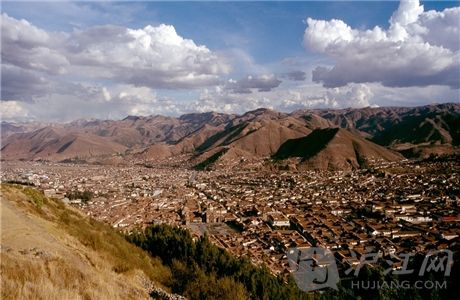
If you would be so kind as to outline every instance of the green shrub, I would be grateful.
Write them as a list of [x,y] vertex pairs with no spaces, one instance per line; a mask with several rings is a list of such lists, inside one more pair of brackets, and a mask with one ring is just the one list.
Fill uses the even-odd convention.
[[25,187],[24,189],[23,187],[23,192],[27,197],[28,195],[28,199],[38,207],[41,208],[47,201],[46,197],[45,196],[41,191],[31,188],[29,188]]

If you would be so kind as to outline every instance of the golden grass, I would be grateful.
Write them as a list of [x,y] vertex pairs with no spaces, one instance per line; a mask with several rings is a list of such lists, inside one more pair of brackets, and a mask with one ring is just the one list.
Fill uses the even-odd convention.
[[134,273],[130,276],[114,276],[107,272],[100,271],[96,273],[87,270],[82,271],[69,264],[63,259],[58,259],[44,262],[40,260],[35,260],[25,257],[5,255],[1,255],[2,262],[1,266],[2,278],[2,299],[148,299],[148,295],[139,283],[135,282],[136,278]]
[[[3,249],[6,241],[2,241],[1,265],[2,299],[136,299],[149,298],[144,285],[146,279],[154,282],[160,286],[167,286],[171,279],[170,269],[162,265],[160,260],[151,257],[145,252],[134,245],[127,242],[123,236],[107,225],[88,218],[76,210],[65,206],[61,201],[44,197],[39,191],[27,187],[1,184],[2,204],[4,200],[14,205],[8,205],[22,218],[31,213],[38,216],[37,220],[30,218],[26,220],[29,226],[35,226],[39,233],[43,230],[43,236],[50,235],[59,242],[55,247],[45,250],[53,254],[43,257],[20,253],[20,249],[11,249],[7,251]],[[28,239],[26,233],[19,238]],[[36,233],[34,239],[40,238]],[[25,212],[24,216],[20,215]]]

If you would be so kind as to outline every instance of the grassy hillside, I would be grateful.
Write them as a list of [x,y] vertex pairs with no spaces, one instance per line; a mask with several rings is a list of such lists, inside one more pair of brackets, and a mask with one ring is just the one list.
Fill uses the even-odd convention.
[[1,187],[1,281],[1,299],[151,299],[149,293],[153,286],[160,287],[170,286],[171,274],[169,268],[164,266],[159,259],[153,258],[142,250],[126,241],[124,237],[108,226],[95,221],[66,206],[58,200],[48,199],[40,192],[32,188],[15,185],[3,185]]

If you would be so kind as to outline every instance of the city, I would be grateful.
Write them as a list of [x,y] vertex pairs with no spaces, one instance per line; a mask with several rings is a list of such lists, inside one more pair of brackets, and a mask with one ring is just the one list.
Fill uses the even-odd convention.
[[395,1],[96,1],[3,1],[0,6],[0,73],[0,299],[28,299],[289,300],[390,300],[394,299],[423,300],[455,299],[460,271],[460,1],[399,0]]
[[[448,249],[451,241],[455,241],[460,233],[459,161],[455,159],[450,160],[391,163],[383,163],[370,169],[345,172],[317,171],[302,172],[220,171],[198,171],[168,167],[154,168],[140,165],[131,167],[100,167],[96,165],[81,165],[39,162],[3,162],[1,182],[15,181],[32,184],[43,191],[46,196],[56,198],[83,211],[87,215],[125,232],[153,224],[167,224],[187,228],[197,237],[207,233],[212,242],[237,256],[248,256],[255,265],[267,265],[274,274],[289,274],[289,268],[286,256],[287,249],[317,246],[331,249],[344,268],[358,264],[362,255],[371,252],[394,260],[392,268],[401,268],[402,261],[397,255],[403,253],[425,253],[431,250]],[[66,196],[74,191],[91,192],[92,196],[90,200],[70,199]]]

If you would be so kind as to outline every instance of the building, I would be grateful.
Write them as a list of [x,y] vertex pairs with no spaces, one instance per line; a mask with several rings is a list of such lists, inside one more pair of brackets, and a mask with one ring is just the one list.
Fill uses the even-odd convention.
[[283,214],[280,212],[273,212],[269,214],[268,215],[267,220],[269,224],[273,227],[289,227],[290,225],[289,219]]

